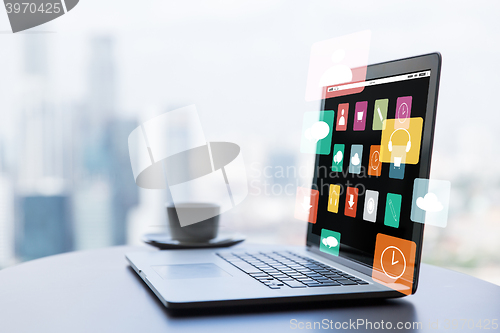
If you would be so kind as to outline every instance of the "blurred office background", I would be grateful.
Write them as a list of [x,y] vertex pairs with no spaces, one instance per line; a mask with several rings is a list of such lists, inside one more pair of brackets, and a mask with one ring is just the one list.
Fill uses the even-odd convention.
[[[447,228],[426,227],[423,261],[458,270],[500,285],[500,213],[499,130],[500,112],[496,100],[499,73],[500,37],[499,5],[492,2],[459,5],[454,3],[384,1],[356,3],[325,1],[166,1],[82,0],[74,10],[55,21],[24,33],[12,34],[5,11],[0,11],[0,267],[63,252],[124,244],[140,244],[143,233],[166,231],[165,191],[140,189],[135,186],[128,155],[127,136],[138,124],[164,112],[196,103],[208,141],[233,141],[241,146],[249,178],[250,194],[244,203],[221,216],[222,232],[240,232],[249,236],[247,241],[304,244],[306,224],[293,218],[296,185],[307,183],[311,157],[300,154],[299,149],[303,112],[317,110],[318,104],[304,101],[310,47],[315,42],[367,29],[373,31],[369,62],[374,63],[435,51],[442,52],[443,62],[432,170],[434,178],[452,182],[451,212]],[[176,140],[184,140],[187,132],[180,131]]]

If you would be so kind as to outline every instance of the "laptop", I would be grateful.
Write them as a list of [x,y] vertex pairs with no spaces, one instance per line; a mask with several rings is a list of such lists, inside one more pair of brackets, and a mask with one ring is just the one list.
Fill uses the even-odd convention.
[[181,309],[223,306],[269,304],[354,299],[403,297],[415,293],[417,289],[422,248],[424,224],[412,221],[413,190],[416,179],[429,179],[441,63],[439,52],[367,66],[366,81],[327,89],[351,89],[353,84],[364,87],[361,92],[324,99],[318,118],[328,123],[331,130],[329,148],[316,155],[314,176],[310,187],[298,188],[296,214],[305,201],[308,215],[306,246],[294,247],[266,245],[240,246],[233,249],[194,249],[128,253],[126,257],[131,266],[167,308]]

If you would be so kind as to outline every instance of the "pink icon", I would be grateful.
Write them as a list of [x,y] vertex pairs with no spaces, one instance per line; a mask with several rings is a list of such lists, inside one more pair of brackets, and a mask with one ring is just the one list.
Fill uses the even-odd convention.
[[355,106],[354,119],[354,123],[353,130],[356,131],[364,131],[365,129],[366,120],[367,108],[367,101],[363,101],[361,102],[357,102]]
[[344,104],[339,104],[337,114],[337,119],[336,130],[339,131],[346,131],[347,129],[347,124],[349,107],[349,103],[342,103]]
[[397,100],[395,117],[397,120],[395,123],[395,127],[400,128],[406,128],[406,130],[409,126],[410,121],[408,119],[410,118],[412,102],[412,96],[408,96],[404,97],[399,97]]

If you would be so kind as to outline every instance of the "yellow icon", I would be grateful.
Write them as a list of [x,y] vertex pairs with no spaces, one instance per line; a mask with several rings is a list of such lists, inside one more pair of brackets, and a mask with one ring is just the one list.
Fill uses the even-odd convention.
[[328,211],[335,213],[338,213],[339,200],[340,194],[340,185],[330,185],[330,190],[328,204]]
[[397,124],[395,119],[390,119],[384,120],[384,124],[382,132],[380,156],[380,161],[386,163],[391,163],[400,165],[401,163],[412,164],[417,164],[419,161],[421,138],[423,122],[423,118],[417,117],[415,118],[409,118],[409,124],[407,128],[403,128]]

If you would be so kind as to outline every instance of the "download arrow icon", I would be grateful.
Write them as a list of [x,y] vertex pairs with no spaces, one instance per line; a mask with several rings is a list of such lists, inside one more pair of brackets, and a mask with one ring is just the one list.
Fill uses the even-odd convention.
[[354,195],[352,194],[350,194],[350,200],[348,202],[350,210],[351,208],[352,210],[352,208],[354,204]]
[[304,210],[305,211],[309,211],[311,209],[312,205],[310,205],[310,197],[304,197],[303,200],[302,206]]

